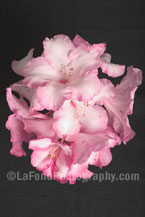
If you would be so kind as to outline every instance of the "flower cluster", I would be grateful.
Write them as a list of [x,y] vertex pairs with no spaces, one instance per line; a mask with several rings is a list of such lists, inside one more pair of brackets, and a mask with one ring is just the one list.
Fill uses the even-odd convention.
[[125,66],[111,63],[111,54],[105,53],[106,47],[106,43],[101,43],[92,45],[78,35],[72,40],[67,35],[57,35],[50,39],[46,37],[43,43],[43,51],[40,57],[33,58],[33,48],[28,52],[27,56],[18,61],[14,60],[12,63],[12,71],[24,77],[20,81],[11,85],[7,90],[6,96],[10,110],[14,113],[8,117],[6,124],[6,128],[10,130],[12,146],[10,153],[18,157],[25,156],[26,154],[23,148],[23,142],[29,142],[29,149],[33,150],[31,156],[31,164],[39,170],[45,175],[62,183],[69,182],[71,184],[75,183],[77,178],[89,178],[94,174],[88,168],[89,165],[94,165],[100,167],[108,165],[112,159],[112,155],[110,149],[122,142],[125,143],[134,137],[135,133],[131,128],[127,117],[133,113],[133,106],[135,91],[142,81],[142,73],[140,69],[129,66],[127,69],[127,73],[119,84],[115,85],[109,80],[105,78],[100,79],[98,69],[104,73],[111,77],[117,77],[123,75],[125,70]]

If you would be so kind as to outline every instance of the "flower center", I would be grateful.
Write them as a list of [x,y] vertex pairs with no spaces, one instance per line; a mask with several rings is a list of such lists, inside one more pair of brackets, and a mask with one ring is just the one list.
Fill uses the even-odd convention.
[[50,154],[48,154],[48,158],[51,159],[56,160],[57,159],[59,154],[61,150],[61,147],[58,147],[54,149],[54,151]]
[[72,67],[71,63],[66,64],[68,65],[61,64],[61,66],[59,72],[63,75],[63,79],[58,81],[60,82],[59,83],[65,84],[69,82],[70,78],[71,78],[72,72],[74,69]]

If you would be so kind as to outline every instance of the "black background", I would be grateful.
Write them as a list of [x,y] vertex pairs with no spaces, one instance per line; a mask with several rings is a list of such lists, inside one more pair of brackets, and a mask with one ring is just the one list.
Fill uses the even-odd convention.
[[[140,181],[117,181],[113,183],[106,181],[100,183],[96,181],[91,181],[85,182],[79,181],[74,185],[67,184],[63,185],[54,181],[9,181],[6,174],[10,171],[17,171],[21,174],[36,170],[30,166],[30,152],[26,151],[28,155],[24,158],[17,158],[8,154],[11,147],[9,132],[5,128],[5,122],[10,112],[5,99],[5,88],[14,82],[18,81],[20,77],[12,72],[11,67],[11,61],[14,59],[20,59],[25,56],[29,49],[35,47],[35,56],[40,55],[42,51],[42,42],[45,37],[51,37],[56,34],[66,34],[73,38],[76,33],[80,35],[91,43],[107,42],[107,52],[112,53],[112,62],[127,65],[125,66],[133,65],[143,70],[143,75],[145,75],[145,7],[144,1],[138,0],[131,1],[127,0],[85,0],[72,1],[66,0],[12,0],[0,1],[0,30],[1,43],[0,50],[1,90],[0,109],[1,135],[0,154],[1,158],[0,163],[0,183],[1,206],[0,211],[2,217],[21,217],[25,216],[30,217],[36,216],[49,217],[57,216],[104,217],[145,217],[145,177],[144,173],[145,169],[145,97],[145,85],[143,85],[137,90],[134,108],[134,114],[130,118],[130,122],[132,127],[136,133],[134,139],[128,142],[127,146],[123,145],[116,147],[112,150],[113,158],[111,164],[101,170],[95,167],[90,167],[91,170],[97,173],[101,173],[106,171],[112,173],[139,173],[140,177]],[[115,83],[120,80],[114,79]]]

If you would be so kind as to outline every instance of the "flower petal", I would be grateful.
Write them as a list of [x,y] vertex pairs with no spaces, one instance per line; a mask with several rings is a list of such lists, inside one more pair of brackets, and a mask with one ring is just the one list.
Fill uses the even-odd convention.
[[109,76],[113,77],[117,77],[123,75],[125,68],[125,66],[123,65],[115,64],[111,63],[107,63],[103,62],[101,66],[102,72],[108,75]]
[[84,40],[81,36],[78,35],[77,34],[73,40],[73,43],[76,48],[77,48],[79,47],[85,49],[83,50],[91,51],[89,50],[94,49],[97,55],[100,56],[103,54],[106,49],[106,43],[100,43],[91,45],[88,41]]
[[107,127],[108,119],[107,114],[105,110],[105,109],[100,106],[89,106],[82,103],[76,103],[78,110],[79,121],[81,125],[81,130],[79,131],[83,133],[94,134],[98,132],[106,129]]
[[57,133],[57,135],[61,138],[66,136],[67,135],[72,135],[77,134],[80,130],[80,126],[81,128],[79,121],[77,112],[72,103],[69,102],[71,101],[66,100],[62,106],[60,110],[55,112],[53,118],[54,116],[54,121],[53,128]]
[[47,62],[43,56],[35,58],[34,58],[25,66],[24,71],[25,79],[23,81],[28,87],[35,88],[39,86],[41,86],[48,82],[48,81],[61,79],[62,77],[62,76],[55,68],[51,67],[49,63]]
[[[132,114],[133,102],[135,92],[138,86],[141,84],[142,80],[142,74],[141,70],[132,67],[128,67],[127,70],[127,74],[123,79],[120,84],[113,88],[111,88],[111,85],[106,84],[106,90],[108,87],[109,91],[109,95],[101,94],[100,90],[100,95],[99,102],[105,106],[107,110],[109,118],[109,125],[113,127],[115,131],[119,133],[124,143],[125,143],[134,137],[135,133],[131,128],[129,124],[129,121],[127,117],[127,114]],[[96,104],[98,101],[98,97],[95,97],[93,104],[96,100]],[[110,94],[114,92],[114,96],[110,97],[109,96]]]
[[83,48],[87,50],[89,50],[91,45],[90,44],[89,42],[85,40],[80,36],[77,34],[73,40],[73,43],[76,48],[79,47]]
[[107,53],[104,53],[101,57],[102,61],[103,59],[101,67],[103,73],[107,74],[108,76],[115,77],[121,76],[124,72],[125,68],[125,65],[122,65],[110,63],[111,59],[111,55]]
[[83,77],[81,77],[81,76],[71,84],[72,92],[71,98],[75,100],[83,101],[87,101],[91,100],[94,96],[98,94],[100,90],[100,82],[96,74],[97,73],[91,73],[87,75],[86,75]]
[[92,105],[97,104],[102,105],[104,104],[106,99],[110,98],[115,96],[115,88],[111,81],[110,81],[107,79],[100,79],[100,90],[98,94],[99,95],[96,95],[90,102],[89,100],[89,105]]
[[93,165],[97,166],[101,168],[104,166],[107,166],[112,160],[112,154],[109,147],[106,148],[98,152],[92,152],[92,153],[89,158],[87,162],[91,165]]
[[51,139],[47,138],[43,138],[41,139],[35,139],[30,141],[29,145],[29,149],[36,150],[47,148],[51,145],[52,145]]
[[84,163],[80,164],[73,164],[68,173],[67,178],[69,180],[69,184],[74,184],[76,183],[76,179],[80,177],[80,178],[85,179],[89,179],[93,174],[93,172],[89,171],[88,168],[88,164]]
[[48,83],[48,84],[38,88],[37,91],[37,98],[42,107],[49,110],[54,110],[54,111],[59,109],[65,100],[68,96],[69,95],[71,95],[71,89],[69,89],[62,84],[61,84],[54,82],[50,82],[52,83]]
[[106,112],[102,107],[98,106],[92,107],[94,106],[88,106],[81,102],[75,101],[70,100],[72,101],[67,101],[66,100],[60,110],[55,112],[54,117],[54,122],[53,127],[54,129],[57,133],[59,137],[62,137],[72,135],[76,135],[79,131],[85,133],[94,134],[98,132],[106,129],[108,120]]
[[73,163],[82,163],[88,160],[92,152],[92,151],[96,152],[100,151],[105,148],[109,146],[109,147],[113,147],[120,144],[120,139],[117,134],[113,132],[109,129],[106,130],[102,132],[100,132],[95,135],[92,135],[80,133],[76,136],[71,137],[67,137],[67,141],[75,142],[74,143],[72,147],[73,149]]
[[23,141],[28,142],[29,142],[30,139],[33,138],[33,134],[29,134],[25,132],[23,123],[19,120],[16,118],[15,114],[9,116],[7,121],[6,123],[6,127],[11,133],[11,137],[12,147],[10,151],[11,154],[16,156],[17,157],[26,156],[26,154],[24,150],[23,149],[22,145]]
[[69,170],[71,166],[72,160],[72,152],[70,147],[66,145],[62,145],[61,148],[61,150],[59,155],[56,161],[56,165],[55,163],[56,168],[53,174],[54,178],[58,181],[64,183],[68,182],[67,181],[67,175]]
[[43,110],[43,108],[38,102],[36,95],[36,90],[26,87],[22,82],[23,81],[20,81],[12,85],[12,90],[16,91],[17,93],[23,97],[24,97],[28,100],[30,104],[30,109],[29,107],[30,112],[32,112],[36,110],[38,111],[39,109],[39,111]]
[[101,66],[101,64],[100,57],[99,59],[95,49],[90,49],[89,51],[85,50],[80,47],[73,49],[69,54],[69,58],[71,62],[72,68],[73,69],[72,71],[71,80],[73,80],[79,76],[77,75],[81,76],[84,75],[88,72],[93,70]]
[[50,166],[51,167],[53,163],[53,159],[49,158],[49,153],[50,155],[57,146],[54,144],[53,144],[49,138],[45,138],[41,139],[35,139],[30,141],[29,144],[29,149],[32,149],[33,151],[32,155],[31,156],[31,162],[32,166],[36,167],[37,169],[42,171],[46,169]]
[[[11,88],[7,88],[6,97],[8,104],[12,112],[13,112],[18,116],[16,117],[30,119],[37,118],[46,119],[48,118],[47,115],[44,115],[36,111],[33,111],[33,113],[30,107],[29,107],[27,103],[23,98],[21,94],[20,93],[20,98],[15,97],[12,93],[13,88],[9,87]],[[15,84],[11,85],[14,86],[15,86]],[[21,91],[19,92],[18,90],[19,94]]]
[[68,57],[68,53],[74,48],[73,44],[69,37],[65,35],[57,35],[50,39],[46,37],[44,41],[43,40],[44,51],[42,55],[49,61],[52,66],[56,66],[58,70],[59,69],[60,69],[61,64],[66,65],[67,65],[69,61]]
[[53,129],[52,128],[53,120],[54,119],[50,118],[45,120],[41,119],[23,119],[24,127],[25,131],[27,131],[29,133],[33,132],[34,133],[37,135],[37,138],[52,137],[56,136],[55,135],[55,133]]
[[20,60],[19,61],[15,60],[12,61],[12,66],[11,64],[13,71],[17,74],[18,74],[22,76],[24,76],[24,68],[27,63],[33,58],[33,50],[35,49],[31,49],[28,53],[27,56]]
[[27,117],[28,115],[28,106],[26,102],[21,98],[19,98],[19,99],[15,97],[12,93],[12,89],[11,88],[7,88],[6,97],[8,104],[12,112],[19,114],[20,116]]

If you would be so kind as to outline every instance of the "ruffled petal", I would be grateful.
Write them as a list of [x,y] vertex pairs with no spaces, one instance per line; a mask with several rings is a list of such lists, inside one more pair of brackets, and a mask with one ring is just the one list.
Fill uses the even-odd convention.
[[54,117],[54,122],[53,127],[54,129],[57,133],[59,137],[62,137],[77,134],[79,131],[85,133],[94,134],[99,131],[105,130],[106,129],[108,120],[106,112],[102,107],[98,106],[92,107],[94,106],[88,106],[88,105],[81,102],[76,101],[72,101],[67,101],[66,100],[60,110],[55,112]]
[[60,110],[55,112],[53,118],[54,116],[54,121],[53,128],[57,133],[57,134],[60,138],[64,137],[68,135],[76,135],[80,130],[81,125],[80,125],[78,117],[77,109],[75,108],[75,104],[71,103],[69,102],[71,101],[66,100]]
[[41,86],[48,82],[48,81],[57,80],[61,79],[62,77],[61,73],[56,69],[50,66],[50,65],[43,56],[35,58],[34,58],[25,66],[24,71],[25,79],[23,81],[28,87],[35,88],[39,86]]
[[34,137],[34,135],[33,134],[29,134],[24,130],[24,126],[22,122],[16,118],[15,114],[9,116],[7,121],[6,123],[6,127],[11,133],[11,137],[12,147],[10,151],[11,154],[17,157],[26,156],[26,154],[22,146],[23,142],[23,141],[28,142],[30,142],[28,141]]
[[135,133],[131,128],[129,124],[129,120],[128,119],[127,114],[132,114],[133,105],[134,99],[134,95],[137,88],[141,83],[142,81],[142,73],[140,69],[134,68],[130,66],[130,67],[127,68],[127,74],[123,79],[120,84],[115,87],[112,86],[108,81],[105,85],[104,81],[106,80],[103,80],[103,87],[99,94],[99,96],[96,96],[93,101],[93,105],[95,102],[98,103],[103,104],[106,108],[108,113],[109,121],[109,125],[113,127],[115,131],[119,133],[124,143],[125,143],[134,137]]
[[45,138],[50,137],[54,137],[55,135],[55,133],[53,129],[52,130],[53,119],[51,118],[49,118],[45,120],[41,119],[23,119],[24,126],[25,132],[26,130],[29,134],[30,133],[32,132],[36,134],[38,139],[42,138],[47,137]]
[[24,99],[23,98],[19,98],[19,99],[15,97],[12,93],[12,89],[10,88],[5,89],[7,90],[6,94],[6,98],[11,111],[15,113],[21,115],[19,116],[27,117],[28,115],[28,106]]
[[44,139],[35,139],[30,141],[29,145],[29,149],[36,150],[47,148],[51,145],[52,145],[51,139],[47,138],[42,138]]
[[122,112],[127,112],[127,114],[132,114],[134,99],[135,92],[137,89],[137,87],[141,85],[142,81],[142,72],[141,70],[137,68],[133,68],[133,66],[129,66],[127,69],[127,74],[122,80],[120,84],[116,86],[115,91],[115,93],[118,99],[122,102],[123,102],[122,107],[120,104]]
[[24,97],[29,101],[30,105],[29,111],[33,113],[35,110],[39,111],[43,110],[43,108],[38,102],[36,95],[36,90],[34,89],[29,88],[25,86],[22,82],[23,81],[20,81],[12,85],[12,90],[17,92],[17,93],[23,97]]
[[90,73],[90,74],[83,76],[85,77],[80,77],[71,84],[72,92],[71,98],[75,100],[83,101],[87,101],[91,100],[94,96],[98,94],[100,90],[100,82],[96,74],[97,73]]
[[93,172],[89,171],[88,168],[88,164],[84,163],[80,164],[73,164],[71,167],[69,173],[68,171],[67,179],[69,180],[69,184],[75,184],[77,179],[77,178],[88,179],[93,175]]
[[80,132],[84,133],[93,134],[97,133],[97,132],[105,130],[107,127],[108,119],[107,114],[105,110],[105,109],[100,106],[89,106],[86,104],[80,103],[76,103],[78,109],[78,113],[79,121],[81,125],[81,129]]
[[98,94],[99,95],[96,95],[90,102],[89,100],[89,105],[92,105],[97,104],[102,105],[104,104],[106,99],[110,98],[115,96],[115,88],[111,81],[110,81],[106,79],[100,79],[100,90]]
[[106,62],[102,63],[101,68],[103,73],[107,74],[109,76],[113,77],[117,77],[123,75],[125,68],[125,67],[126,66],[117,64],[109,63],[104,63]]
[[91,45],[90,44],[89,42],[85,40],[80,36],[77,34],[73,40],[73,43],[76,48],[79,47],[83,48],[84,49],[89,50]]
[[44,51],[42,55],[45,57],[48,62],[50,62],[51,65],[57,67],[57,69],[60,69],[61,64],[63,65],[67,65],[69,61],[68,57],[68,53],[74,48],[73,44],[69,37],[65,35],[57,35],[50,39],[49,38],[45,38],[45,40],[43,42]]
[[33,50],[35,49],[31,49],[28,53],[27,56],[20,60],[19,61],[15,60],[12,61],[12,65],[11,66],[13,70],[16,74],[18,74],[22,76],[24,76],[24,68],[27,63],[33,58]]
[[[51,178],[55,179],[60,182],[67,182],[67,181],[66,177],[68,172],[71,165],[72,159],[72,152],[70,147],[66,145],[62,145],[58,143],[52,143],[50,139],[48,138],[42,138],[44,139],[35,140],[31,140],[29,144],[29,148],[33,150],[33,152],[31,156],[31,161],[32,165],[38,169],[43,171],[43,174]],[[55,156],[53,155],[58,154]]]
[[98,152],[92,152],[92,153],[89,158],[87,162],[91,165],[93,165],[97,166],[101,168],[104,166],[107,166],[112,160],[112,154],[109,147],[106,148]]
[[99,57],[98,59],[98,56],[95,50],[96,49],[90,49],[89,51],[85,50],[80,47],[79,47],[72,50],[69,55],[69,58],[71,62],[72,68],[71,77],[71,81],[72,81],[76,79],[80,76],[82,76],[91,71],[96,69],[97,68],[101,66],[101,62]]
[[76,48],[80,47],[85,50],[90,51],[92,49],[94,49],[97,55],[100,56],[103,54],[106,49],[106,43],[100,43],[91,45],[88,41],[84,40],[82,37],[77,34],[73,40],[73,43]]
[[67,181],[67,175],[71,166],[72,162],[72,152],[71,147],[70,147],[66,145],[63,145],[62,144],[60,153],[56,161],[55,168],[56,166],[55,172],[53,174],[54,178],[58,181],[62,183],[66,183]]
[[61,84],[54,82],[50,82],[52,83],[48,83],[48,84],[38,88],[37,91],[37,96],[38,100],[42,107],[47,109],[50,110],[54,110],[54,111],[59,109],[65,100],[65,99],[69,97],[69,94],[71,97],[71,89],[70,89],[62,84]]
[[109,146],[110,147],[114,147],[115,145],[119,145],[121,141],[118,135],[110,130],[111,129],[108,129],[104,131],[96,134],[97,135],[92,135],[80,133],[76,136],[71,137],[67,137],[67,141],[75,142],[74,143],[72,147],[73,149],[73,163],[82,163],[88,160],[92,152],[92,151],[96,152],[100,151],[105,148]]
[[101,57],[102,61],[103,59],[101,67],[103,73],[104,73],[111,77],[117,77],[123,75],[123,74],[125,70],[125,65],[122,65],[110,63],[111,59],[111,55],[107,53],[104,53]]
[[42,171],[52,166],[54,162],[53,161],[49,156],[57,146],[54,144],[52,142],[49,138],[43,138],[41,139],[35,139],[30,141],[29,144],[29,149],[32,149],[33,151],[31,157],[31,162],[32,166],[36,167],[37,169]]
[[[12,93],[12,88],[10,87],[11,88],[7,88],[6,97],[8,104],[12,112],[14,112],[17,116],[18,117],[22,119],[23,118],[30,119],[37,118],[46,119],[48,118],[47,115],[44,115],[36,111],[33,111],[32,113],[31,106],[30,108],[25,100],[24,100],[22,95],[20,94],[20,98],[15,97]],[[17,92],[21,93],[19,91]],[[16,84],[12,85],[13,86]]]

